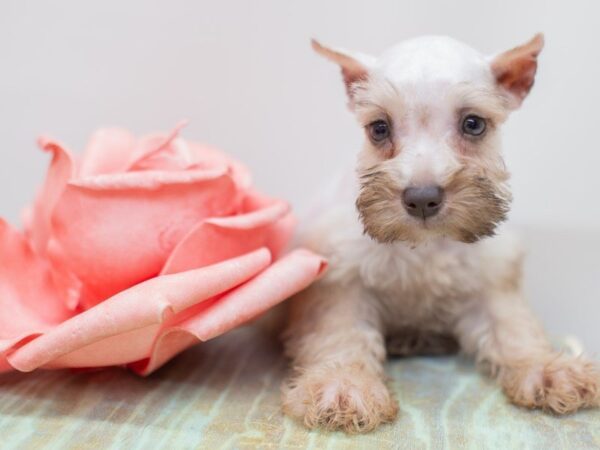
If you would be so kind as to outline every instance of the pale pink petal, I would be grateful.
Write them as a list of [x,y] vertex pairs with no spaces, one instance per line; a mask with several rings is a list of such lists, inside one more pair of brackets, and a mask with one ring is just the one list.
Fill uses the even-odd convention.
[[214,165],[220,165],[224,164],[231,168],[232,172],[232,176],[239,188],[245,190],[250,189],[252,182],[251,174],[248,168],[238,161],[221,151],[206,145],[200,144],[195,142],[187,141],[189,151],[193,162],[191,167],[210,167]]
[[154,170],[171,171],[192,169],[196,168],[191,165],[189,154],[186,152],[187,146],[183,139],[177,138],[166,147],[160,151],[149,155],[137,161],[129,167],[129,171],[150,170]]
[[327,267],[324,258],[306,250],[300,249],[292,252],[273,264],[254,278],[220,298],[204,304],[191,315],[186,310],[179,315],[184,319],[177,324],[179,317],[172,318],[163,328],[155,344],[150,359],[140,361],[130,366],[133,370],[145,375],[155,370],[184,349],[200,341],[206,341],[222,334],[254,318],[308,286],[318,278]]
[[275,199],[271,197],[265,195],[259,192],[254,189],[248,189],[243,201],[242,207],[244,212],[250,212],[265,208],[280,200]]
[[43,369],[80,368],[85,368],[104,367],[125,365],[149,354],[154,340],[160,328],[160,324],[154,324],[141,328],[125,332],[104,338],[59,357],[43,365]]
[[181,327],[195,334],[200,340],[205,341],[215,337],[244,323],[275,305],[307,287],[312,283],[322,274],[326,267],[326,262],[322,257],[304,249],[297,249],[277,261],[256,277],[225,296],[201,313],[187,320]]
[[[274,224],[265,244],[271,251],[275,260],[284,251],[288,248],[298,221],[292,213],[288,213]],[[266,196],[252,189],[250,189],[245,197],[242,206],[242,211],[249,212],[270,207],[270,206],[281,201],[270,197]]]
[[255,276],[271,263],[270,254],[267,249],[261,249],[246,255],[211,266],[191,271],[154,278],[124,291],[63,323],[47,333],[29,342],[7,355],[8,362],[19,371],[30,371],[40,367],[62,367],[69,366],[80,367],[103,366],[131,362],[148,356],[159,325],[167,319],[199,303],[229,290]]
[[122,174],[102,175],[69,183],[55,208],[53,219],[53,235],[60,246],[65,265],[96,295],[92,303],[105,299],[148,278],[158,275],[171,252],[181,240],[196,224],[209,217],[232,214],[239,208],[240,196],[226,168],[216,168],[211,170],[176,172],[131,172]]
[[144,376],[148,375],[156,370],[166,363],[178,354],[190,347],[199,343],[198,337],[186,330],[176,327],[170,327],[164,330],[164,331],[156,342],[153,349],[149,353],[151,356],[128,365],[130,369],[139,374]]
[[72,158],[69,152],[59,143],[50,139],[41,137],[38,142],[39,146],[44,150],[52,153],[52,159],[50,163],[44,184],[37,196],[33,207],[26,216],[26,231],[36,251],[42,255],[45,254],[47,244],[51,231],[51,227],[50,220],[53,209],[64,189],[67,183],[71,178],[75,170],[75,166]]
[[47,257],[52,269],[52,275],[56,286],[68,309],[75,310],[82,303],[82,296],[84,295],[85,289],[81,281],[72,271],[68,269],[68,264],[62,248],[55,238],[51,236],[47,246]]
[[66,307],[54,282],[49,265],[30,246],[23,236],[4,221],[0,219],[0,255],[2,263],[0,265],[0,354],[4,354],[8,349],[23,339],[50,329],[73,315]]
[[21,221],[23,225],[24,232],[27,236],[31,236],[31,231],[33,224],[33,205],[28,205],[21,209]]
[[297,218],[290,212],[278,221],[272,226],[270,235],[266,237],[265,246],[269,248],[272,254],[274,259],[278,259],[282,253],[290,248],[290,243],[297,225]]
[[[33,206],[24,209],[22,216],[26,236],[37,253],[45,257],[50,257],[52,241],[51,232],[51,217],[53,210],[64,190],[68,182],[76,170],[76,165],[70,153],[60,144],[48,138],[40,138],[38,143],[43,150],[52,152],[52,160],[50,164],[44,185],[37,196]],[[52,264],[50,268],[59,297],[63,298],[67,306],[71,305],[71,310],[77,302],[80,282],[72,274],[65,270],[64,266]]]
[[276,258],[279,253],[283,243],[289,239],[293,224],[287,219],[289,215],[289,205],[283,201],[278,201],[265,208],[248,213],[234,216],[207,219],[191,230],[174,249],[162,270],[163,274],[174,273],[205,266],[246,253],[255,249],[266,246]]
[[134,135],[127,130],[119,128],[105,128],[97,131],[93,134],[83,154],[79,171],[79,177],[86,177],[95,175],[122,172],[126,170],[130,162],[136,141]]
[[[187,125],[187,121],[180,121],[168,135],[160,133],[145,136],[139,139],[137,143],[133,154],[126,171],[149,170],[186,170],[192,163],[191,155],[185,141],[178,137],[181,130]],[[219,164],[219,166],[224,166],[224,164]]]

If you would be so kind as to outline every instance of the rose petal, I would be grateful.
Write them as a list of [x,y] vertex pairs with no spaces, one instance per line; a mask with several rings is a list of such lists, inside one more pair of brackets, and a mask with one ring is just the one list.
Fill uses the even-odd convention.
[[[320,276],[327,266],[323,258],[307,250],[299,249],[292,252],[273,264],[254,278],[222,297],[210,302],[206,302],[203,307],[190,317],[186,310],[180,316],[185,318],[178,324],[164,326],[155,344],[150,358],[130,365],[132,369],[141,374],[146,375],[155,370],[184,349],[200,341],[206,341],[222,334],[254,318],[296,293],[306,288]],[[177,316],[168,321],[172,323],[177,321]]]
[[0,219],[0,303],[0,353],[4,353],[7,349],[29,336],[45,331],[55,326],[73,315],[65,306],[53,279],[49,265],[32,249],[23,236],[4,221]]
[[[274,224],[265,244],[271,251],[275,260],[288,247],[297,224],[297,220],[293,214],[288,213]],[[252,190],[250,190],[244,199],[242,206],[243,211],[253,211],[268,207],[271,205],[280,201],[264,195]]]
[[297,249],[273,264],[266,270],[256,277],[214,303],[202,313],[191,318],[180,326],[195,334],[203,341],[213,338],[242,324],[270,308],[281,301],[306,288],[322,274],[326,267],[326,262],[322,257],[304,249]]
[[[75,164],[71,155],[62,145],[50,139],[41,137],[38,142],[39,146],[46,151],[52,152],[53,156],[48,171],[45,182],[32,207],[25,208],[23,215],[23,222],[26,235],[34,248],[41,256],[50,257],[50,249],[52,241],[51,234],[51,217],[53,209],[64,191],[67,183],[75,171]],[[50,270],[60,297],[64,299],[66,305],[72,308],[76,303],[79,296],[79,288],[80,282],[62,266],[52,264]]]
[[96,296],[94,303],[158,274],[176,244],[199,222],[208,217],[231,214],[238,208],[239,195],[226,168],[218,168],[208,171],[162,172],[136,172],[97,176],[69,183],[55,208],[53,219],[54,236],[61,248],[65,263]]
[[126,171],[147,170],[183,170],[187,168],[191,165],[191,155],[184,140],[178,137],[181,129],[187,125],[187,121],[180,121],[168,135],[160,133],[144,136],[137,142],[135,150]]
[[251,174],[247,167],[223,152],[214,148],[194,142],[187,141],[188,147],[191,154],[192,162],[192,167],[210,167],[216,165],[226,165],[231,168],[233,178],[239,189],[245,190],[250,189],[252,182]]
[[86,177],[94,175],[122,172],[126,170],[130,162],[135,146],[136,141],[134,135],[127,130],[119,128],[105,128],[97,131],[93,134],[84,152],[81,162],[81,166],[79,170],[79,177]]
[[269,250],[261,249],[235,259],[201,269],[155,278],[128,289],[63,323],[52,330],[17,349],[7,356],[9,363],[19,371],[30,371],[40,367],[64,367],[68,366],[85,367],[120,364],[140,359],[148,355],[159,324],[168,318],[194,305],[227,291],[253,277],[271,263]]
[[153,153],[139,160],[129,167],[129,171],[152,170],[160,170],[164,171],[169,170],[186,170],[192,166],[189,153],[187,151],[187,145],[183,139],[177,138],[166,147],[159,152]]
[[61,144],[48,138],[41,137],[38,141],[39,146],[44,150],[52,153],[52,158],[43,187],[37,196],[33,208],[26,214],[26,231],[36,251],[41,255],[45,254],[47,244],[51,231],[51,227],[50,220],[53,209],[56,204],[66,185],[74,172],[75,168],[71,155]]
[[47,249],[47,257],[52,269],[52,273],[55,284],[60,291],[60,295],[68,309],[75,310],[80,304],[85,291],[84,287],[81,281],[73,272],[68,269],[68,265],[64,254],[62,248],[53,236],[48,242]]
[[289,211],[289,205],[283,201],[278,201],[265,208],[245,214],[234,216],[208,219],[202,222],[188,233],[174,249],[162,270],[163,274],[175,273],[205,266],[240,255],[264,246],[268,247],[276,259],[282,247],[288,241],[294,224],[287,219]]

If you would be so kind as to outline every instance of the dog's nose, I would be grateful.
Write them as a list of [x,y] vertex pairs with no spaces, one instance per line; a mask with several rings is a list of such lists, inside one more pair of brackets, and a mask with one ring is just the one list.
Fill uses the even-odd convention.
[[438,213],[442,205],[444,197],[444,192],[441,187],[433,185],[434,186],[414,187],[406,188],[403,193],[403,203],[405,208],[410,215],[424,219],[433,216]]

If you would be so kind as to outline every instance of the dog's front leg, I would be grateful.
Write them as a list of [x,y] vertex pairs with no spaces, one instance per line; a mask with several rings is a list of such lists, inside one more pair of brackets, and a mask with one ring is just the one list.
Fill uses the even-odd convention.
[[580,408],[599,405],[600,399],[600,372],[597,365],[581,356],[575,356],[553,350],[541,326],[529,308],[518,288],[496,289],[484,300],[473,304],[472,308],[461,316],[457,328],[457,334],[464,350],[476,355],[478,361],[495,375],[507,395],[513,403],[530,408],[540,408],[560,414],[572,412]]
[[342,429],[348,432],[363,432],[371,430],[381,423],[391,421],[397,414],[397,404],[386,387],[383,366],[385,355],[385,345],[375,299],[357,283],[344,286],[322,282],[308,289],[292,300],[292,308],[286,342],[286,352],[293,360],[293,374],[284,385],[284,409],[287,414],[300,418],[310,427],[321,426],[330,429]]

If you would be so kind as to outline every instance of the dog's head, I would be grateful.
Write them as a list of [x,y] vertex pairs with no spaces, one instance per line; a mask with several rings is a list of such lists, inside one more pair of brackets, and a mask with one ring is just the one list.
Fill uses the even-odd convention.
[[390,49],[378,58],[327,48],[313,40],[313,49],[341,66],[350,106],[366,133],[365,145],[359,156],[357,170],[361,188],[356,203],[366,234],[381,242],[408,241],[415,243],[433,236],[447,236],[463,242],[474,242],[483,237],[493,235],[496,226],[505,220],[511,199],[507,184],[508,176],[501,154],[499,128],[512,110],[517,109],[532,87],[537,66],[537,57],[543,46],[543,35],[536,35],[532,40],[521,46],[492,57],[487,57],[461,43],[446,37],[424,37],[404,42]]

